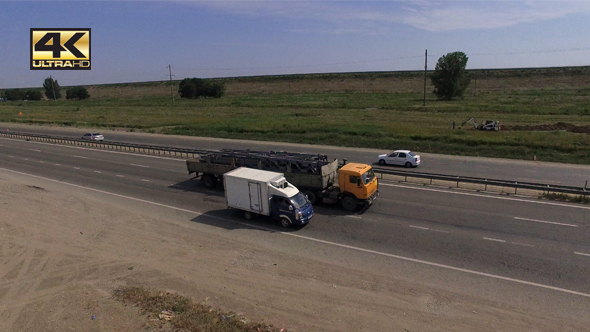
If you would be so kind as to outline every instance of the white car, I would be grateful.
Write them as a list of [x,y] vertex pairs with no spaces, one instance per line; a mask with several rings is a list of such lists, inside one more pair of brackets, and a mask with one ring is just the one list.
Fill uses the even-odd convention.
[[397,150],[387,154],[382,154],[378,156],[377,161],[380,165],[384,165],[388,164],[395,165],[402,165],[406,167],[416,167],[420,165],[420,156],[408,150]]
[[82,139],[94,141],[102,141],[104,140],[104,136],[102,134],[98,133],[87,133],[82,136]]

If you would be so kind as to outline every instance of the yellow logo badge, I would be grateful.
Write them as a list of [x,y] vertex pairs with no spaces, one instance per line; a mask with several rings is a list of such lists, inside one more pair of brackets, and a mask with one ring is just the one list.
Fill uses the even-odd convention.
[[31,59],[30,70],[91,70],[91,58],[90,37],[91,29],[41,29],[31,28]]

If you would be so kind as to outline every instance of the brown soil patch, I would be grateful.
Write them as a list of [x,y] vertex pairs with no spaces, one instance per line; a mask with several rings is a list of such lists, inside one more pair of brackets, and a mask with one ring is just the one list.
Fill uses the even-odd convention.
[[554,124],[528,125],[502,125],[502,130],[505,131],[566,131],[576,133],[583,133],[590,134],[590,125],[583,125],[579,126],[569,123],[559,122]]

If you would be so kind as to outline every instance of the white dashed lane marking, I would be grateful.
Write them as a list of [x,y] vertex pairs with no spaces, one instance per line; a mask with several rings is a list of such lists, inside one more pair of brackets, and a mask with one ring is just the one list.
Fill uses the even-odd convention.
[[589,256],[590,258],[590,254],[586,253],[576,252],[574,252],[575,254],[585,256]]
[[149,168],[150,166],[143,165],[137,164],[131,164],[129,165],[136,166],[145,168]]
[[41,150],[35,149],[29,149],[32,151],[37,152],[41,152]]
[[409,227],[414,228],[425,230],[429,230],[429,228],[419,226],[409,225]]
[[425,227],[417,226],[413,225],[409,225],[409,227],[418,229],[432,231],[442,233],[448,234],[449,232],[447,231],[435,229],[433,229]]
[[530,221],[540,223],[552,224],[556,225],[572,227],[578,227],[578,225],[572,224],[561,223],[546,221],[539,220],[533,219],[523,218],[517,217],[513,217],[518,220]]
[[499,239],[491,238],[483,237],[484,240],[499,242],[504,243],[507,241]]
[[512,242],[512,244],[524,246],[531,247],[535,247],[534,245],[522,243],[514,242]]

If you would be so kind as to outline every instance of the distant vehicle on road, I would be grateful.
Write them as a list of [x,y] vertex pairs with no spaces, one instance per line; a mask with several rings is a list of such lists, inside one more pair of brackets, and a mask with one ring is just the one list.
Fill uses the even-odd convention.
[[94,141],[102,141],[104,140],[104,136],[102,134],[98,133],[87,133],[82,136],[82,139]]
[[387,154],[382,154],[377,157],[377,162],[381,165],[385,165],[389,164],[394,165],[402,165],[406,167],[416,167],[420,165],[421,161],[420,156],[408,150],[396,150],[391,153]]

